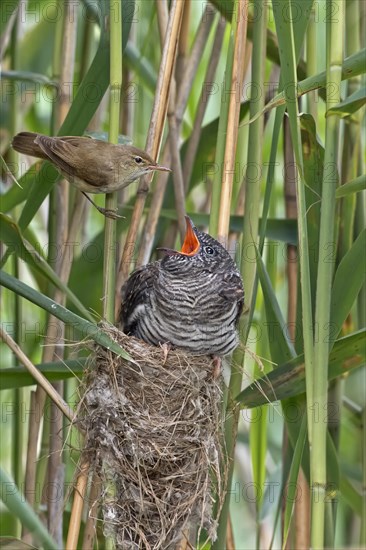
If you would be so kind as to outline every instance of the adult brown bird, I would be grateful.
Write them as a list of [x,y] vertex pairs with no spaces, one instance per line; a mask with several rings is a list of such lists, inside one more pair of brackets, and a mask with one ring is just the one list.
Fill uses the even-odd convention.
[[70,183],[74,184],[99,211],[108,217],[117,218],[116,212],[102,208],[95,204],[86,193],[98,194],[103,193],[110,193],[123,188],[142,176],[155,171],[170,171],[169,168],[159,165],[144,151],[129,145],[117,145],[88,137],[67,136],[63,137],[50,137],[40,134],[29,132],[21,132],[13,138],[12,145],[15,150],[22,153],[51,161],[59,171]]
[[210,354],[221,357],[232,352],[238,344],[237,324],[243,308],[244,300],[244,293],[241,275],[226,249],[211,236],[198,230],[193,224],[189,217],[186,217],[186,235],[181,251],[163,249],[166,255],[163,259],[143,266],[134,271],[122,288],[122,303],[119,317],[119,321],[124,332],[137,337],[152,345],[167,344],[186,350],[195,354]]

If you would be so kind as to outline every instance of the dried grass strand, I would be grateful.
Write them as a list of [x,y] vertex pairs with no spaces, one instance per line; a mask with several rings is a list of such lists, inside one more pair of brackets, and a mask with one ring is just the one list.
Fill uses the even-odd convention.
[[219,237],[226,239],[228,234],[229,225],[232,190],[235,159],[239,123],[240,103],[241,89],[245,59],[245,46],[247,29],[248,11],[248,0],[239,0],[237,15],[238,19],[234,47],[234,54],[230,89],[236,91],[230,94],[226,141],[225,145],[224,166],[221,196],[221,201],[218,224],[218,233]]
[[0,338],[4,341],[14,354],[25,367],[37,382],[65,416],[72,422],[74,418],[74,414],[72,410],[57,392],[45,377],[28,358],[19,346],[5,330],[0,325]]

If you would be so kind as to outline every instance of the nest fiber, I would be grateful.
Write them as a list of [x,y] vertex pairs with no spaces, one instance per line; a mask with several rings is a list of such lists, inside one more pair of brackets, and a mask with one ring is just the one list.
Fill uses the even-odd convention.
[[129,353],[134,363],[117,356],[101,346],[96,346],[87,371],[79,418],[86,433],[85,456],[101,479],[103,487],[102,502],[105,534],[113,537],[117,547],[125,550],[173,548],[189,529],[205,530],[211,541],[216,538],[216,523],[212,517],[213,501],[221,502],[220,456],[221,432],[220,405],[220,390],[218,381],[214,379],[212,360],[206,356],[193,356],[181,351],[150,346],[139,340],[125,335],[113,326],[103,324],[103,329]]

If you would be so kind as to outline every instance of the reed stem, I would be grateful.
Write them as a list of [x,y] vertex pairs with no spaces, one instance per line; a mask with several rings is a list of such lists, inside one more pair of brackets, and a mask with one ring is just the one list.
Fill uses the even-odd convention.
[[[312,430],[311,475],[312,508],[311,529],[311,543],[313,549],[320,549],[324,548],[326,487],[327,475],[326,448],[327,422],[322,420],[324,413],[327,409],[327,404],[329,346],[333,339],[330,320],[331,291],[334,265],[334,260],[329,260],[329,247],[334,246],[335,208],[336,202],[338,135],[339,115],[328,113],[326,120],[326,128],[324,166],[321,208],[319,243],[319,253],[316,296],[315,323],[317,334],[314,345],[313,401],[315,408],[311,417]],[[343,0],[327,0],[327,21],[326,25],[327,37],[327,110],[340,101],[340,92],[343,52],[343,12],[344,4]],[[333,9],[336,9],[337,17],[332,17]]]
[[[110,35],[110,96],[109,119],[109,142],[117,144],[118,142],[120,115],[120,106],[122,82],[122,4],[117,0],[110,0],[110,11],[109,15]],[[114,305],[116,282],[116,248],[117,244],[116,231],[116,220],[106,217],[105,222],[104,247],[103,284],[103,317],[107,320],[113,323],[115,319],[115,309]],[[108,210],[116,210],[117,206],[117,192],[106,194],[105,208]]]
[[[225,424],[226,466],[228,470],[227,485],[228,491],[221,512],[217,539],[213,546],[213,550],[223,550],[225,546],[226,533],[230,502],[230,490],[233,472],[234,453],[239,415],[239,409],[233,398],[240,393],[242,381],[242,371],[243,355],[240,351],[235,353],[232,363],[232,369],[228,391],[227,411]],[[263,82],[265,58],[265,42],[267,22],[267,11],[266,6],[259,10],[262,17],[258,17],[254,25],[253,39],[252,82],[259,85]],[[246,199],[246,213],[251,213],[243,219],[257,217],[257,223],[254,222],[254,226],[244,226],[243,244],[246,240],[251,242],[257,238],[260,202],[259,183],[254,181],[250,187],[247,178]],[[263,119],[259,119],[256,123],[250,126],[248,144],[248,158],[254,152],[253,162],[261,166],[262,156],[262,149]],[[253,272],[248,279],[254,280],[255,264],[244,261],[245,249],[243,245],[241,261],[241,271],[246,289],[246,303],[250,304],[253,298],[252,293],[253,285],[248,285],[246,277],[247,265],[251,265]],[[251,102],[251,113],[255,114],[261,110],[264,104],[263,93],[261,100]],[[254,151],[249,144],[254,141],[258,146]],[[243,5],[238,4],[238,8],[243,15]],[[240,330],[241,340],[244,333],[240,323]],[[223,230],[224,225],[222,220],[219,227]],[[256,0],[259,5],[261,0]],[[237,13],[233,17],[239,17]],[[256,186],[256,189],[249,189]],[[211,210],[211,220],[213,215]],[[215,225],[213,220],[212,225]]]
[[[314,3],[311,10],[306,36],[306,51],[307,73],[307,77],[314,76],[317,72],[318,49],[317,44],[316,19],[316,14],[315,12],[316,8]],[[307,94],[306,98],[307,104],[307,110],[313,117],[316,123],[317,121],[317,105],[318,93],[316,89]]]

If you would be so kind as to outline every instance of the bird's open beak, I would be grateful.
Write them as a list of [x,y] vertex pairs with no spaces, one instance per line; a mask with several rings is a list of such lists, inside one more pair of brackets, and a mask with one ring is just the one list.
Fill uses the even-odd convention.
[[200,244],[195,232],[193,223],[189,217],[185,215],[186,223],[186,232],[184,241],[180,252],[186,255],[191,256],[195,255],[200,249]]
[[200,248],[200,243],[198,239],[194,230],[194,225],[191,219],[187,216],[185,216],[186,222],[186,232],[184,241],[181,250],[177,251],[172,249],[164,248],[158,248],[157,250],[163,251],[168,255],[172,255],[179,254],[187,256],[193,256],[199,252]]
[[149,165],[148,168],[149,170],[156,171],[160,171],[171,172],[172,170],[170,168],[162,166],[163,165],[156,164],[154,165]]

